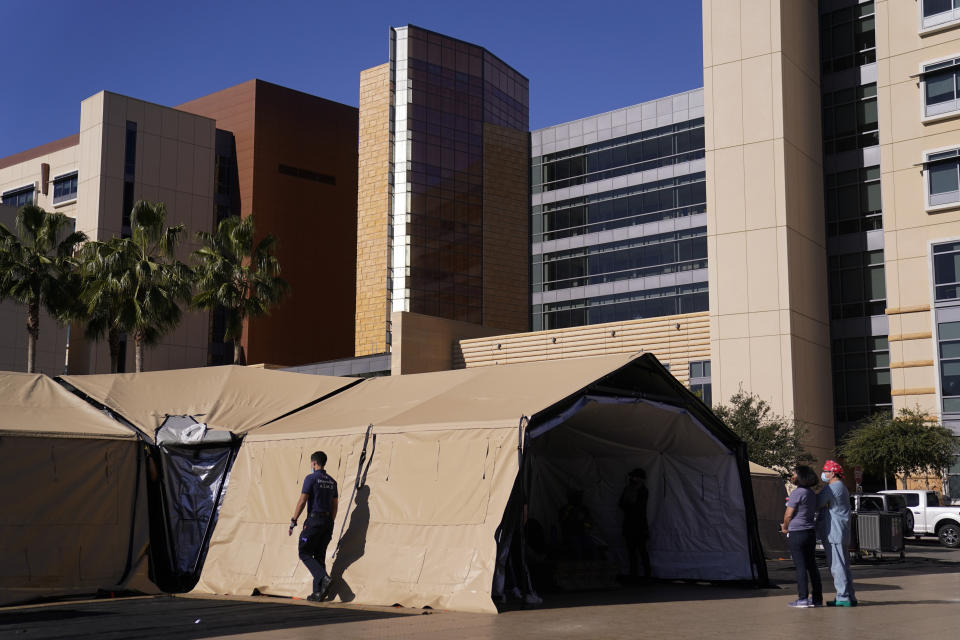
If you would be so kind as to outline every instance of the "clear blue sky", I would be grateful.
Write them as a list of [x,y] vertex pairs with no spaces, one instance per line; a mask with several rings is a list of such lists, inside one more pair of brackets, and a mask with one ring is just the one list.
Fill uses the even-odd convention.
[[0,93],[0,158],[78,132],[81,100],[103,89],[165,105],[176,105],[254,77],[356,106],[360,71],[388,60],[388,27],[413,24],[483,46],[531,79],[531,128],[539,128],[702,86],[701,0],[592,0],[547,2],[536,0],[427,0],[416,2],[369,0],[233,1],[0,0],[4,60]]

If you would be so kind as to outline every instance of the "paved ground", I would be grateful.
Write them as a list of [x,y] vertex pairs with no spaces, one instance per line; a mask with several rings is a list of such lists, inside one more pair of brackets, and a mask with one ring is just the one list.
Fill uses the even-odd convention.
[[[78,602],[0,609],[0,638],[230,638],[235,640],[409,638],[415,640],[513,638],[561,640],[567,638],[761,638],[765,640],[834,637],[889,638],[935,640],[960,637],[960,553],[927,542],[907,545],[907,560],[854,565],[860,608],[790,610],[785,604],[796,597],[791,562],[777,559],[769,563],[771,578],[779,587],[764,589],[663,582],[623,590],[550,596],[541,608],[488,615],[319,604],[271,598],[140,598]],[[833,591],[828,571],[822,570],[827,599]]]

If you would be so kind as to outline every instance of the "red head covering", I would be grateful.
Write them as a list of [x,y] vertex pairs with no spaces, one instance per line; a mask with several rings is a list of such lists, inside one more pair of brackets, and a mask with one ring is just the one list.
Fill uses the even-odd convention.
[[827,460],[824,465],[823,471],[827,472],[831,472],[835,474],[839,477],[843,477],[843,469],[841,465],[836,462],[832,460]]

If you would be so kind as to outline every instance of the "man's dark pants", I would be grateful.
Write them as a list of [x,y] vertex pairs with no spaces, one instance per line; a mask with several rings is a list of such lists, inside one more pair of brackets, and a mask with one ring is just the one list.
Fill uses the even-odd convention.
[[333,520],[328,513],[310,513],[304,523],[299,542],[299,556],[301,560],[311,573],[313,577],[313,593],[320,593],[323,588],[323,579],[328,576],[325,566],[325,554],[332,535],[333,527]]

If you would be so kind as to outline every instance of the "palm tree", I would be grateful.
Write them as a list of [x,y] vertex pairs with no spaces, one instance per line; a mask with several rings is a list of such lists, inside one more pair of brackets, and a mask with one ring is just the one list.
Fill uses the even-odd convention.
[[27,306],[27,373],[35,372],[36,346],[39,335],[39,314],[42,307],[59,320],[69,317],[76,300],[76,292],[71,289],[76,280],[71,274],[78,267],[74,255],[77,247],[87,239],[85,233],[73,231],[60,238],[72,220],[62,213],[51,213],[33,204],[21,206],[16,217],[17,236],[0,223],[0,300],[7,297]]
[[198,291],[193,300],[194,306],[204,309],[223,308],[226,315],[225,339],[234,343],[234,365],[241,362],[241,343],[244,319],[267,314],[271,306],[279,302],[289,289],[288,283],[279,276],[280,265],[274,253],[276,239],[269,234],[254,245],[255,232],[254,217],[251,215],[242,219],[236,216],[227,217],[219,223],[214,233],[199,232],[196,237],[205,245],[194,253]]
[[108,332],[111,350],[111,366],[116,370],[121,333],[132,334],[135,347],[135,371],[143,372],[143,350],[145,344],[153,344],[179,323],[182,314],[180,304],[189,301],[192,288],[192,274],[186,265],[175,259],[174,253],[184,230],[183,224],[172,227],[164,227],[167,212],[164,204],[139,201],[134,205],[131,215],[131,238],[115,237],[103,242],[92,242],[84,266],[84,285],[83,298],[91,317],[92,334],[99,335]]

